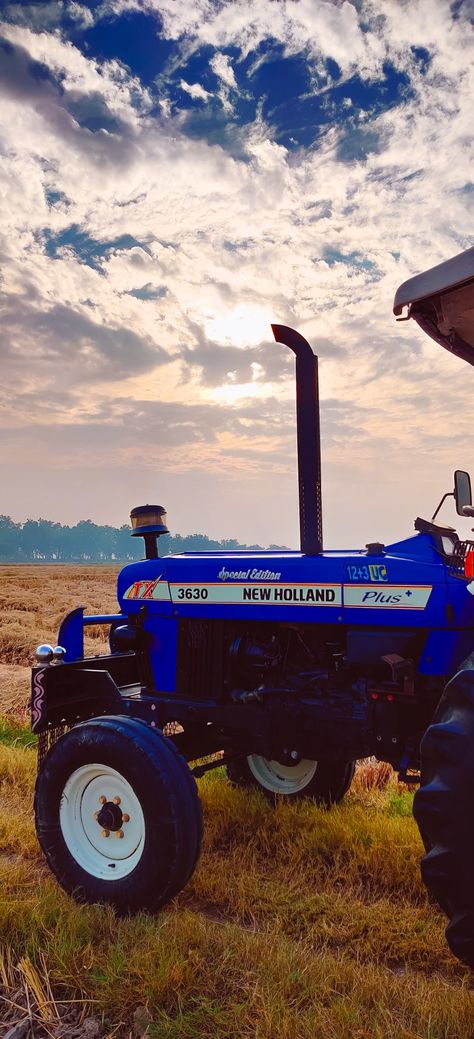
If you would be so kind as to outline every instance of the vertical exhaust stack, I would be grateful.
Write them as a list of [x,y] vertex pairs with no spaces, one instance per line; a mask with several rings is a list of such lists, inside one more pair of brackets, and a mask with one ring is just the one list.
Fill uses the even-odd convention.
[[272,330],[276,341],[289,347],[296,354],[296,398],[300,528],[300,538],[301,552],[306,555],[318,555],[323,549],[320,428],[318,370],[318,359],[307,340],[296,331],[288,326],[272,324]]

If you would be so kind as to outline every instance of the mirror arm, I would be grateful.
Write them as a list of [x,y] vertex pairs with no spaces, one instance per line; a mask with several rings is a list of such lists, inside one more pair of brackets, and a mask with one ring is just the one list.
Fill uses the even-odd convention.
[[448,497],[454,497],[454,491],[452,492],[447,492],[442,498],[440,502],[431,519],[431,522],[434,522],[435,518],[438,514],[441,508],[445,501]]

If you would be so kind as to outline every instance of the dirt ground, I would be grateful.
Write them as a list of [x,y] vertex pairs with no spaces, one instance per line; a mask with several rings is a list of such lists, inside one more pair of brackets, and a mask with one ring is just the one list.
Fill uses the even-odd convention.
[[[36,646],[41,643],[56,644],[59,625],[66,612],[82,604],[89,613],[115,612],[117,608],[116,593],[116,575],[120,567],[59,565],[4,565],[0,567],[0,714],[15,714],[21,717],[29,697],[30,668],[33,662]],[[86,650],[91,653],[106,651],[103,628],[89,628],[86,638]]]

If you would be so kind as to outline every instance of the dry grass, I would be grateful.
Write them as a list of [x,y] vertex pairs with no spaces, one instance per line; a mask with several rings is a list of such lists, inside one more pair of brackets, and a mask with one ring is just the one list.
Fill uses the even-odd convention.
[[442,918],[428,904],[417,870],[420,842],[410,814],[410,795],[399,792],[393,778],[384,790],[350,794],[346,804],[329,813],[308,804],[298,807],[282,804],[274,811],[260,795],[232,789],[223,774],[213,773],[200,782],[206,821],[206,841],[200,865],[188,887],[168,910],[156,918],[142,914],[131,920],[117,920],[111,911],[98,907],[78,907],[59,890],[44,866],[35,839],[30,810],[35,763],[33,751],[4,745],[0,753],[0,872],[4,897],[0,902],[0,946],[10,949],[11,964],[27,959],[57,999],[83,999],[103,1012],[109,1027],[127,1031],[137,1006],[147,1005],[151,1018],[150,1035],[182,1039],[200,1036],[276,1039],[327,1037],[331,1039],[468,1039],[474,1032],[474,1001],[470,974],[452,959],[444,942]]
[[[117,567],[108,566],[100,567],[57,565],[17,566],[0,566],[0,712],[4,714],[23,710],[29,696],[29,673],[36,645],[46,642],[56,644],[59,625],[66,612],[79,605],[84,605],[90,613],[116,612],[117,604],[115,591]],[[103,627],[87,628],[85,640],[86,653],[92,654],[108,651]]]
[[[10,721],[0,726],[0,842],[0,980],[6,1000],[15,986],[26,985],[35,1014],[44,1013],[45,1034],[58,1035],[57,1020],[68,998],[104,1020],[104,1034],[129,1036],[137,1007],[144,1007],[150,1039],[380,1039],[470,1039],[474,1034],[474,996],[470,974],[451,957],[444,941],[444,920],[428,902],[418,874],[421,844],[411,813],[411,794],[398,786],[392,771],[367,761],[359,771],[345,803],[329,813],[310,804],[269,806],[261,795],[233,789],[220,769],[199,781],[206,823],[205,844],[199,867],[185,891],[161,916],[117,920],[110,909],[76,906],[58,887],[45,867],[35,838],[31,810],[36,758],[27,733]],[[33,611],[43,639],[54,641],[57,614],[82,601],[96,610],[115,609],[112,571],[41,567],[29,569],[48,591],[48,601]],[[14,572],[5,598],[14,612],[28,591],[28,568],[17,568],[24,585],[15,599]],[[4,664],[11,686],[16,666]]]

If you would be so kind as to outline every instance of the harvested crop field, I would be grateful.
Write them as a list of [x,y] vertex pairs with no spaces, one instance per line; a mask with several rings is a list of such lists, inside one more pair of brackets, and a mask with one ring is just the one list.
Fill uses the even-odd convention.
[[[0,565],[0,712],[7,713],[22,711],[29,697],[29,673],[36,646],[43,642],[56,643],[58,627],[65,614],[76,606],[84,605],[89,613],[114,612],[117,608],[115,586],[118,567],[96,566]],[[104,637],[104,628],[92,627],[87,630],[85,641],[86,651],[91,654],[107,651],[107,641]]]
[[[36,758],[32,737],[22,722],[31,652],[39,641],[55,641],[58,622],[69,608],[83,603],[92,611],[115,610],[113,567],[1,567],[0,638],[1,685],[0,768],[0,1038],[15,1024],[24,1029],[11,1039],[26,1039],[28,1034],[79,1039],[149,1035],[153,1039],[254,1039],[471,1039],[474,1033],[474,993],[471,974],[452,958],[444,942],[444,919],[428,902],[417,868],[422,846],[411,813],[411,794],[374,766],[360,768],[345,803],[328,813],[310,804],[269,806],[260,795],[233,789],[220,769],[199,781],[205,820],[205,843],[198,869],[185,891],[161,915],[119,919],[102,907],[79,907],[61,891],[45,867],[35,837],[31,814]],[[92,639],[88,648],[96,651],[101,641]]]

